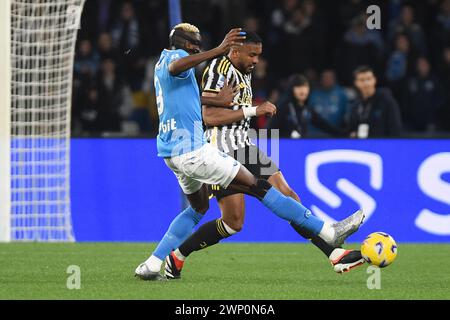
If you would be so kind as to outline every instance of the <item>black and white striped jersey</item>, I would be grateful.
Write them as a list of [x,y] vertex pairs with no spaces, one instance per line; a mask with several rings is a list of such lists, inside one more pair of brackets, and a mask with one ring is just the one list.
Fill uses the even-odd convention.
[[[219,92],[224,85],[226,78],[229,84],[233,82],[238,84],[240,90],[234,99],[238,104],[233,107],[233,110],[238,110],[244,107],[252,106],[251,74],[243,74],[233,66],[228,57],[224,56],[212,60],[204,71],[202,79],[202,91],[207,92]],[[216,146],[221,150],[227,153],[233,150],[237,150],[253,144],[248,136],[248,132],[250,125],[250,118],[248,118],[228,125],[213,127],[206,127],[205,136],[208,142]]]

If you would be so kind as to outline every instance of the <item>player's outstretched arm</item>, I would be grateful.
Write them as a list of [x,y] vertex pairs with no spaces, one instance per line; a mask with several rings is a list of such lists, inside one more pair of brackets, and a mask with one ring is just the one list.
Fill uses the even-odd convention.
[[217,47],[208,51],[190,55],[179,59],[174,61],[169,64],[169,71],[172,76],[176,76],[185,71],[196,66],[201,63],[209,60],[213,58],[227,53],[231,46],[238,45],[242,45],[242,41],[245,39],[245,35],[243,35],[240,28],[235,28],[230,31],[225,37],[222,43]]

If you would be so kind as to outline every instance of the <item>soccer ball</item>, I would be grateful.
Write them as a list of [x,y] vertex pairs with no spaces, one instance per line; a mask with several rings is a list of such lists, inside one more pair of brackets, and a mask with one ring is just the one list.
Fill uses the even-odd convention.
[[397,255],[397,245],[395,241],[389,234],[382,232],[376,232],[369,235],[364,241],[361,246],[361,253],[364,259],[370,264],[377,266],[381,268],[385,267],[392,263],[395,259]]

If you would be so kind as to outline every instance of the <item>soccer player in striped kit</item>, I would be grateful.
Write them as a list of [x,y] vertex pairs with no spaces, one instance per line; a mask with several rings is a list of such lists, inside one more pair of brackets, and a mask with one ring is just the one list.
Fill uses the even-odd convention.
[[[250,121],[252,117],[262,115],[272,116],[276,112],[276,108],[271,102],[265,102],[258,106],[253,106],[251,82],[252,72],[262,52],[262,41],[258,35],[252,32],[246,32],[246,38],[243,46],[234,46],[227,55],[213,59],[204,70],[202,80],[202,96],[212,98],[216,96],[225,85],[231,84],[235,89],[235,105],[231,108],[222,108],[203,104],[203,119],[206,126],[205,136],[209,143],[236,159],[258,178],[264,179],[286,196],[290,197],[300,202],[298,195],[290,187],[276,164],[261,150],[252,142],[249,136]],[[213,185],[210,190],[217,200],[222,214],[221,218],[206,223],[166,259],[166,277],[171,278],[179,278],[184,259],[193,252],[203,249],[237,233],[241,230],[244,222],[245,210],[244,194],[230,188],[225,189],[218,185]],[[303,237],[308,239],[324,253],[330,261],[336,273],[340,273],[348,271],[364,262],[360,252],[356,250],[346,250],[340,247],[332,246],[319,237],[293,222],[289,222],[295,231]]]
[[[201,104],[209,105],[203,97],[201,99],[193,68],[203,62],[225,54],[234,46],[243,46],[245,35],[240,28],[231,30],[219,46],[209,51],[200,52],[201,36],[197,28],[189,24],[179,24],[170,33],[170,48],[163,50],[155,68],[155,87],[160,125],[157,140],[158,155],[173,172],[191,205],[176,216],[164,236],[150,257],[136,268],[135,275],[144,280],[163,280],[160,271],[163,261],[190,236],[194,228],[209,209],[208,185],[219,185],[225,189],[229,188],[255,197],[274,214],[283,219],[301,226],[314,235],[318,236],[330,245],[340,246],[347,237],[358,230],[364,219],[364,213],[359,210],[345,219],[333,224],[327,223],[311,214],[310,210],[291,198],[284,195],[265,179],[256,177],[245,167],[232,157],[216,148],[205,140],[202,123]],[[220,220],[215,226],[216,233],[226,225]]]

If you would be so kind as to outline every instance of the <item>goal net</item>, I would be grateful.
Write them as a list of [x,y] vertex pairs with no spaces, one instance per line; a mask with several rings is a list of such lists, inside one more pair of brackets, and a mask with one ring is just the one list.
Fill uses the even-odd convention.
[[9,2],[10,14],[10,57],[10,85],[9,124],[10,156],[9,160],[10,182],[9,230],[3,226],[3,233],[9,232],[9,240],[7,234],[2,236],[4,241],[74,241],[71,219],[70,200],[70,126],[73,68],[76,38],[82,10],[85,0],[0,0]]

